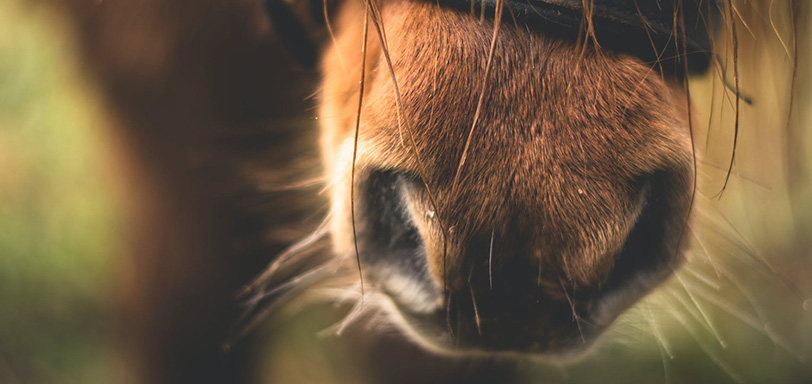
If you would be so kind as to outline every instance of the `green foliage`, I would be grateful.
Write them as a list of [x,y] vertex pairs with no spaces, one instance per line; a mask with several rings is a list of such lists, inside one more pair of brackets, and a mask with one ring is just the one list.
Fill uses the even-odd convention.
[[79,78],[66,40],[60,37],[59,23],[42,8],[12,1],[0,3],[0,101],[0,308],[0,382],[38,382],[71,383],[108,382],[110,353],[110,314],[107,309],[110,299],[110,268],[116,228],[114,207],[101,158],[96,106]]

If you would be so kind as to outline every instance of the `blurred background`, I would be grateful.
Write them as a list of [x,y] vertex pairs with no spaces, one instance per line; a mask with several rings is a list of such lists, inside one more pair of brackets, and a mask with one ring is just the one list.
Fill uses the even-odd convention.
[[120,207],[112,194],[114,169],[106,159],[104,120],[98,98],[80,75],[64,19],[47,6],[25,2],[5,1],[0,5],[0,164],[0,383],[66,383],[113,382],[121,362],[114,346],[113,305],[116,278],[112,272],[117,262],[115,248],[120,230],[117,215]]
[[[233,320],[233,293],[290,241],[311,231],[325,211],[316,191],[277,191],[291,175],[318,175],[314,150],[281,151],[273,143],[295,141],[300,149],[313,140],[315,73],[292,66],[255,1],[97,2],[74,0],[63,2],[8,0],[0,3],[0,384],[33,383],[208,382],[316,383],[479,382],[510,383],[812,383],[812,67],[812,7],[803,1],[734,1],[739,62],[734,64],[731,32],[722,32],[715,42],[720,61],[707,76],[691,80],[699,181],[689,263],[663,287],[623,316],[591,356],[573,364],[443,359],[423,354],[390,330],[372,332],[361,323],[340,336],[323,331],[343,318],[347,308],[302,304],[273,316],[257,331],[227,354],[220,348]],[[739,132],[732,175],[722,194],[734,139],[736,69],[740,87]]]

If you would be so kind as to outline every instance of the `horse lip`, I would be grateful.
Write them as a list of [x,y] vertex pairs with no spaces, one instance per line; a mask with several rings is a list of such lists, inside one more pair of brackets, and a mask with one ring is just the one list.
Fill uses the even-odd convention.
[[[521,330],[508,337],[502,332],[479,335],[470,332],[466,335],[454,332],[444,309],[428,313],[415,313],[393,299],[392,308],[406,325],[407,331],[420,343],[433,350],[445,354],[479,355],[540,358],[544,360],[573,360],[584,356],[595,343],[606,327],[583,327],[574,323],[570,326],[560,328],[560,332],[554,335],[534,329]],[[533,322],[528,320],[527,327]]]

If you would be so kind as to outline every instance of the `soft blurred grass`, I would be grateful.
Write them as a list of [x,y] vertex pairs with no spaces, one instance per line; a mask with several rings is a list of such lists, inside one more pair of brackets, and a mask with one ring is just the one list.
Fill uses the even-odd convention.
[[[802,149],[809,148],[812,101],[810,94],[810,37],[802,35],[793,117],[789,129],[801,133],[787,140],[790,64],[780,44],[761,15],[748,15],[744,6],[742,12],[753,20],[739,31],[742,41],[742,90],[757,100],[754,106],[742,106],[742,126],[734,177],[722,199],[714,196],[721,186],[732,143],[731,104],[718,80],[706,79],[692,84],[698,123],[696,134],[701,163],[698,229],[702,241],[695,241],[690,263],[675,280],[625,316],[596,353],[578,364],[563,366],[527,363],[522,365],[529,382],[676,383],[708,382],[804,383],[812,381],[812,314],[803,307],[812,293],[812,261],[807,247],[812,209],[809,157],[802,151],[788,154],[794,142]],[[116,383],[119,363],[113,339],[114,267],[119,224],[117,220],[118,205],[111,195],[113,169],[107,166],[101,109],[77,67],[65,29],[47,8],[13,0],[0,3],[0,383]],[[280,317],[268,323],[278,331],[266,347],[268,377],[282,383],[363,382],[362,366],[353,361],[353,341],[338,337],[315,337],[315,333],[339,320],[334,312],[323,309],[309,309],[294,318]],[[788,37],[786,20],[778,20],[779,32]],[[799,20],[810,20],[806,13]]]
[[70,47],[59,22],[47,9],[33,4],[5,1],[0,3],[0,383],[110,383],[114,354],[111,350],[110,273],[116,225],[106,170],[100,163],[102,145],[98,130],[100,119],[97,106],[80,79]]

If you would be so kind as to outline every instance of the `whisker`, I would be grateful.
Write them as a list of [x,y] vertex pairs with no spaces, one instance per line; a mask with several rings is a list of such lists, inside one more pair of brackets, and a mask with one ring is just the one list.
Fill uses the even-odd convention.
[[257,277],[238,294],[238,298],[249,294],[253,291],[260,289],[269,283],[271,279],[278,269],[284,264],[308,250],[329,233],[329,229],[326,221],[323,221],[315,231],[290,246],[275,257],[273,262],[266,268],[264,272]]
[[278,186],[260,186],[259,190],[262,192],[281,192],[300,189],[304,189],[316,186],[321,184],[326,180],[322,176],[321,177],[303,180],[290,184]]
[[233,344],[255,329],[269,313],[287,303],[307,289],[319,282],[325,277],[335,272],[342,262],[340,258],[335,258],[270,289],[259,292],[249,299],[243,302],[244,311],[236,320],[232,331],[223,346],[223,350],[229,350]]
[[325,184],[323,188],[319,190],[318,195],[322,195],[330,191],[334,185],[346,180],[346,176],[351,172],[351,169],[347,169],[342,171],[341,171]]
[[753,39],[753,40],[757,41],[758,40],[755,34],[738,9],[732,1],[731,2],[731,6],[735,13],[738,17],[739,20]]
[[543,266],[542,259],[540,258],[538,258],[538,268],[537,281],[537,285],[539,288],[542,284],[542,274]]
[[575,321],[581,338],[584,345],[586,342],[582,329],[580,321],[580,317],[577,313],[575,308],[574,303],[570,297],[560,276],[559,275],[558,279],[563,292],[571,308],[574,321]]
[[[674,360],[675,356],[660,330],[652,312],[650,302],[646,307],[646,315],[649,325],[654,336],[657,341],[662,353],[664,351],[668,356],[670,360]],[[665,361],[663,361],[664,369],[665,371]]]
[[734,11],[733,0],[727,0],[729,19],[729,24],[733,54],[733,66],[735,86],[735,108],[734,127],[732,148],[730,156],[729,165],[724,182],[720,190],[714,197],[720,198],[727,187],[733,169],[738,141],[739,131],[740,105],[741,95],[739,82],[738,49],[738,40],[736,24],[734,16]]
[[[457,168],[451,187],[452,195],[454,195],[460,178],[462,169],[466,161],[467,156],[471,143],[472,138],[484,105],[485,97],[488,89],[489,77],[492,68],[492,64],[501,23],[503,8],[505,0],[496,0],[496,7],[495,12],[493,33],[490,46],[484,74],[483,77],[483,82],[473,119],[473,122],[469,130],[465,144]],[[482,3],[484,8],[484,0]]]
[[715,305],[722,310],[771,340],[777,346],[796,358],[802,363],[806,363],[806,357],[795,348],[791,346],[788,342],[771,330],[769,326],[769,322],[763,321],[759,321],[755,318],[751,316],[715,295],[700,289],[698,289],[694,292],[708,302]]
[[[689,224],[690,212],[695,205],[698,188],[698,178],[697,174],[698,170],[697,161],[696,142],[694,136],[694,128],[692,116],[693,116],[689,81],[688,76],[685,76],[683,83],[685,92],[685,101],[688,118],[688,127],[691,146],[692,171],[691,192],[689,205],[690,209],[686,213],[681,226],[679,235],[675,249],[676,252],[683,240],[687,228]],[[689,73],[688,61],[684,10],[681,6],[678,11],[675,8],[674,18],[674,28],[678,25],[682,35],[682,53],[686,56],[682,60],[684,73]]]
[[446,262],[447,254],[447,245],[448,231],[435,196],[430,187],[428,181],[426,168],[421,157],[410,125],[405,117],[402,95],[397,81],[389,51],[384,28],[383,27],[383,19],[373,0],[364,0],[368,10],[371,14],[373,23],[383,48],[382,51],[394,90],[398,112],[404,113],[403,123],[408,135],[410,144],[417,166],[419,175],[427,194],[430,203],[434,211],[437,215],[437,222],[442,236],[443,250],[443,289],[447,290]]
[[347,67],[345,62],[341,51],[336,39],[334,31],[332,27],[328,13],[328,7],[327,0],[322,0],[323,5],[323,9],[322,9],[326,27],[331,40],[337,54],[341,67],[346,69]]
[[[777,27],[773,18],[773,10],[774,0],[771,0],[768,9],[768,13],[769,21],[774,33],[778,39],[784,50],[788,58],[795,56],[790,52],[792,51],[789,47],[787,43],[782,36]],[[795,45],[795,41],[793,38],[793,48]]]
[[[694,234],[694,238],[697,242],[702,250],[705,257],[705,259],[708,263],[713,269],[718,276],[720,276],[719,268],[712,258],[710,253],[703,240],[699,233],[697,233],[695,229],[691,226],[689,226],[689,230]],[[692,254],[696,254],[694,251]]]
[[360,284],[356,283],[351,287],[320,287],[313,290],[325,296],[336,306],[350,302],[354,302],[360,300]]
[[[660,77],[664,82],[664,73],[661,60],[663,54],[664,54],[667,44],[659,53],[657,48],[647,24],[639,7],[639,5],[635,0],[635,7],[639,17],[642,22],[641,23],[649,41],[652,49],[656,53],[655,63],[659,68]],[[652,65],[649,70],[649,72],[655,67]],[[648,71],[645,77],[648,78]]]
[[742,281],[737,278],[735,273],[734,273],[722,266],[720,266],[722,275],[726,279],[733,284],[733,285],[742,295],[749,303],[752,308],[763,322],[764,320],[764,312],[758,304],[755,298],[749,290],[745,288],[746,286]]
[[[751,242],[747,241],[745,236],[731,223],[729,219],[714,206],[714,208],[718,214],[716,221],[707,213],[700,210],[697,211],[713,222],[726,224],[719,228],[725,228],[733,232],[734,238],[736,240],[733,244],[738,246],[750,259],[758,265],[767,268],[771,274],[760,271],[762,273],[776,279],[792,292],[799,301],[803,300],[804,296],[801,291],[787,276],[780,272],[760,253],[756,251],[754,246]],[[740,256],[738,252],[730,252],[731,255],[735,256],[740,260],[745,259]]]
[[335,267],[339,262],[338,258],[325,263],[319,267],[314,268],[309,271],[299,275],[283,283],[274,286],[273,288],[262,291],[250,299],[245,302],[247,307],[256,307],[261,302],[277,294],[290,288],[295,288],[303,285],[302,283],[313,281],[315,277],[319,277],[329,268]]
[[362,295],[361,300],[363,303],[364,291],[364,281],[358,242],[355,208],[355,185],[358,145],[360,130],[361,115],[363,104],[364,89],[365,89],[366,60],[369,25],[369,7],[367,3],[363,27],[363,35],[361,69],[360,74],[359,89],[358,106],[356,116],[352,156],[350,184],[350,210],[353,241]]
[[455,336],[455,334],[451,321],[451,302],[453,297],[450,291],[451,290],[447,290],[446,299],[446,319],[447,327],[452,338],[456,337]]
[[480,315],[479,315],[477,303],[473,288],[473,286],[469,284],[469,287],[471,295],[473,306],[478,335],[482,337],[481,322]]
[[[749,182],[766,190],[772,190],[772,188],[766,183],[758,180],[754,177],[748,175],[741,171],[735,171],[731,173],[731,177],[735,177],[740,180]],[[725,168],[717,164],[711,162],[707,160],[699,158],[698,162],[705,166],[721,171],[725,171]],[[707,172],[707,170],[704,171]]]
[[[723,86],[723,98],[722,103],[720,106],[720,111],[724,113],[724,102],[727,102],[727,104],[730,108],[735,110],[736,106],[733,101],[734,97],[744,102],[748,105],[754,105],[754,101],[752,97],[744,93],[736,94],[735,87],[727,77],[728,72],[726,64],[727,60],[725,57],[724,63],[720,55],[715,55],[714,58],[717,69],[714,74]],[[720,117],[719,121],[722,121],[721,116]]]
[[368,307],[364,305],[364,296],[361,296],[360,298],[345,317],[337,323],[326,328],[319,332],[318,335],[323,336],[332,335],[337,336],[341,336],[350,324],[358,320]]
[[492,291],[493,288],[493,274],[492,267],[493,249],[495,233],[495,229],[492,229],[492,233],[490,241],[489,251],[488,264],[489,282],[489,286]]
[[[699,304],[678,273],[675,273],[675,276],[690,300],[690,304],[680,295],[674,294],[674,296],[694,317],[697,321],[706,326],[706,327],[714,336],[719,344],[724,348],[726,348],[727,344],[721,336],[716,328],[710,320],[709,316],[705,312]],[[693,304],[693,307],[689,305]],[[699,315],[696,315],[698,311]],[[696,311],[693,310],[694,307]]]
[[[670,383],[669,382],[668,376],[669,378],[668,370],[668,364],[666,360],[666,352],[662,343],[658,343],[657,345],[661,360],[663,369],[664,383],[666,384]],[[670,357],[673,361],[673,356],[669,356]]]
[[712,280],[708,277],[703,275],[699,272],[692,268],[691,269],[690,265],[681,268],[688,273],[697,280],[701,282],[707,286],[716,290],[721,290],[722,286],[720,282]]
[[673,311],[675,312],[671,312],[672,317],[675,318],[694,340],[697,344],[714,363],[733,380],[738,383],[744,383],[743,378],[731,367],[725,362],[715,353],[711,349],[707,344],[702,341],[697,332],[679,312]]

